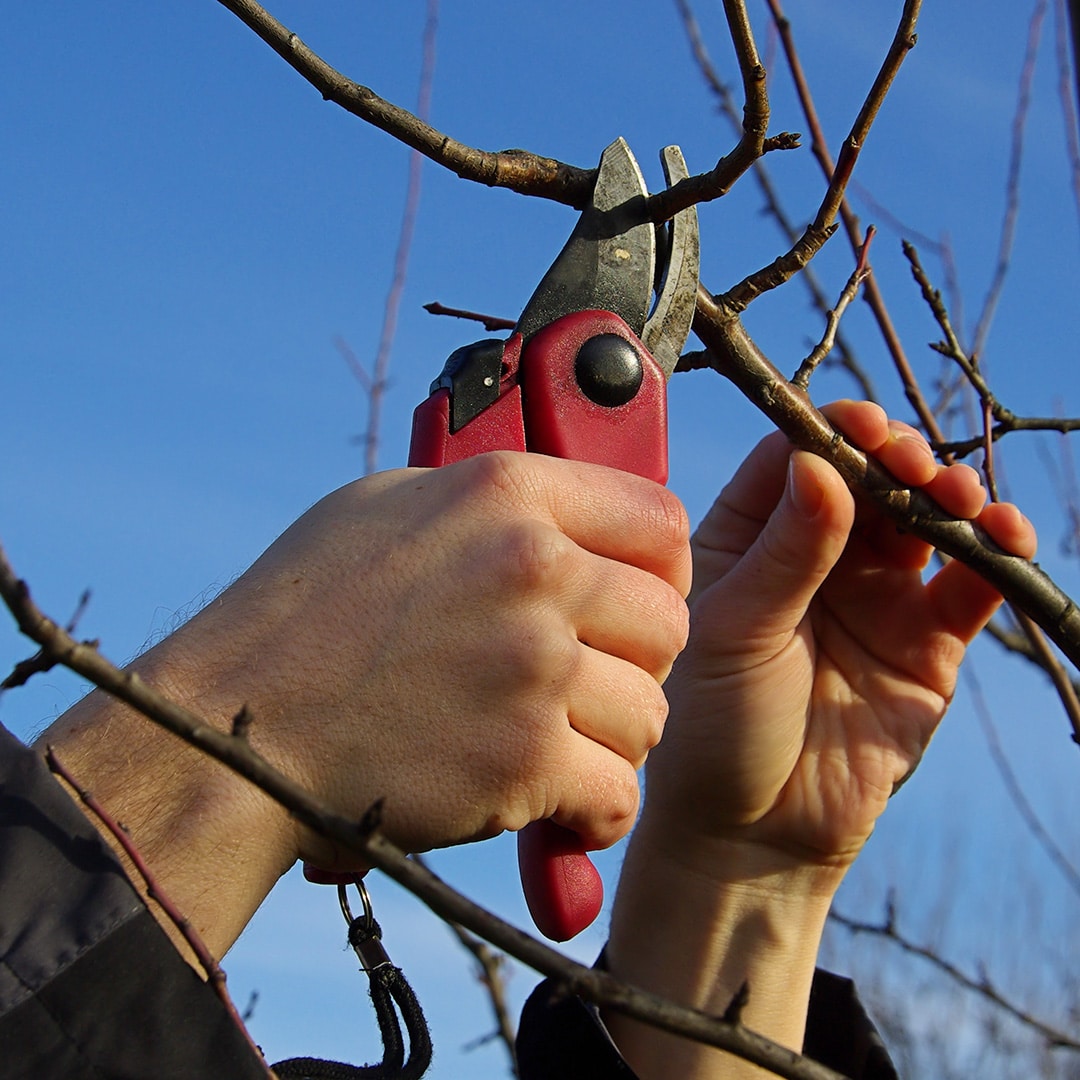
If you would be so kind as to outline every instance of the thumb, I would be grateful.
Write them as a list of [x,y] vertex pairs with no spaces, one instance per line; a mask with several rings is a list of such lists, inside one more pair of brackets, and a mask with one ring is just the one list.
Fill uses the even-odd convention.
[[798,627],[814,595],[844,550],[854,519],[854,501],[845,483],[829,463],[807,451],[795,450],[790,454],[784,491],[753,542],[723,577],[698,597],[691,614],[696,636],[714,638],[714,647],[726,653],[766,652],[769,656],[785,644]]

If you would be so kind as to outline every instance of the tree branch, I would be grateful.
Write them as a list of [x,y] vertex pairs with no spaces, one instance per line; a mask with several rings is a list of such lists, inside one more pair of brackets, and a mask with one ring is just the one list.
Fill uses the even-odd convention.
[[[736,312],[741,312],[760,295],[783,284],[808,263],[836,230],[836,217],[844,205],[846,187],[877,114],[900,67],[916,41],[915,29],[922,0],[907,0],[897,29],[885,58],[844,143],[838,160],[830,172],[828,186],[814,219],[791,250],[745,279],[724,295],[724,305]],[[769,0],[783,37],[787,21],[780,16],[777,0]],[[793,51],[789,55],[789,62],[799,63]],[[857,252],[863,244],[861,239],[854,246]]]
[[856,267],[850,276],[835,306],[826,313],[826,331],[821,341],[804,360],[792,378],[792,384],[799,390],[806,391],[813,373],[829,354],[834,346],[840,320],[844,312],[858,292],[859,288],[870,275],[871,271],[868,261],[869,246],[875,232],[872,226],[867,230],[866,239],[860,252]]
[[952,557],[959,558],[997,588],[1004,597],[1039,624],[1076,667],[1080,667],[1080,609],[1036,564],[1001,551],[984,533],[969,522],[952,519],[921,491],[903,488],[872,459],[846,442],[829,424],[804,393],[793,387],[757,348],[734,311],[700,287],[694,329],[709,350],[709,365],[729,379],[796,444],[831,461],[858,496],[868,498],[883,512],[901,526]]
[[1003,291],[1010,264],[1019,210],[1020,173],[1023,156],[1023,145],[1041,29],[1046,14],[1048,0],[1038,0],[1032,12],[1011,131],[1010,155],[1006,179],[1006,206],[1000,231],[998,253],[994,273],[973,334],[971,352],[974,357],[981,357],[984,352],[994,314]]
[[980,995],[1028,1027],[1039,1033],[1051,1046],[1080,1051],[1080,1041],[1046,1023],[1007,999],[984,976],[978,979],[971,977],[929,948],[911,941],[896,928],[894,915],[890,910],[882,923],[871,923],[857,920],[831,910],[828,920],[854,934],[869,934],[891,942],[903,951],[927,961],[959,985]]
[[[716,99],[720,113],[734,129],[741,130],[741,117],[736,108],[732,91],[720,77],[709,56],[698,24],[688,0],[674,0],[683,22],[694,59],[708,87]],[[751,172],[760,190],[767,214],[773,218],[790,246],[796,242],[800,234],[784,207],[763,158],[753,161]],[[843,335],[837,332],[836,345],[840,357],[839,362],[857,382],[862,396],[868,400],[877,400],[878,396],[868,375],[859,362],[852,348]],[[817,310],[827,317],[831,305],[811,266],[807,266],[800,275],[800,279],[808,291]],[[677,370],[690,370],[681,363]]]
[[[875,278],[871,276],[866,282],[864,294],[901,381],[907,399],[932,442],[943,442],[944,438],[933,412],[924,398]],[[836,166],[829,151],[808,84],[803,73],[791,28],[778,0],[767,0],[777,26],[788,63],[812,138],[812,148],[826,179],[830,180],[836,173]],[[839,203],[839,212],[853,253],[858,251],[865,240],[858,218],[845,198]],[[913,34],[915,23],[909,23],[909,9],[905,7],[894,45],[906,29],[909,35]]]
[[[364,439],[365,457],[365,474],[376,472],[380,438],[380,426],[399,308],[405,285],[420,199],[423,157],[415,148],[409,156],[407,188],[391,282],[384,310],[384,315],[368,393],[368,424]],[[438,0],[428,0],[423,39],[421,70],[417,112],[419,123],[426,123],[430,112],[438,19]]]
[[322,94],[324,98],[382,130],[461,177],[490,186],[501,187],[581,208],[588,199],[595,181],[596,169],[584,170],[520,150],[489,152],[472,148],[445,135],[407,111],[383,99],[368,88],[350,80],[328,64],[254,0],[218,0]]

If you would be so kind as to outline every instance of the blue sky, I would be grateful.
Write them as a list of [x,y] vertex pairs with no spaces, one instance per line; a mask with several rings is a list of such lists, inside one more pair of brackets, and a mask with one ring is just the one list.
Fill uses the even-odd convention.
[[[0,540],[46,610],[65,618],[86,586],[94,593],[81,630],[123,662],[235,576],[301,511],[361,470],[365,399],[334,344],[341,337],[360,357],[373,357],[389,283],[408,170],[408,150],[323,100],[218,3],[74,5],[43,0],[5,12],[9,48],[0,82],[6,149],[0,160],[4,255],[0,262],[0,358],[6,406],[0,428]],[[442,5],[433,104],[435,126],[486,150],[518,146],[590,167],[613,137],[625,135],[655,187],[660,146],[679,142],[693,172],[706,169],[734,143],[694,67],[674,5],[664,0],[516,5],[480,0],[466,6]],[[970,319],[994,272],[1011,120],[1030,4],[964,2],[932,6],[859,165],[858,180],[912,231],[951,238]],[[917,880],[944,896],[959,956],[1006,937],[1018,901],[997,887],[1019,864],[1040,893],[1047,950],[1071,922],[1064,886],[1027,848],[963,691],[923,768],[886,818],[842,899],[875,914],[887,886]],[[450,351],[484,332],[422,311],[428,300],[514,317],[574,223],[566,208],[468,184],[428,163],[386,400],[380,465],[404,464],[411,412]],[[1019,413],[1080,413],[1073,327],[1079,252],[1047,23],[1028,132],[1016,257],[985,357],[1000,397]],[[343,949],[334,896],[289,878],[274,894],[226,963],[237,999],[260,992],[252,1030],[272,1059],[308,1052],[375,1057],[360,978]],[[434,1077],[505,1075],[499,1048],[459,1049],[490,1028],[482,995],[447,931],[389,882],[372,886],[392,956],[413,975],[432,1020],[438,1048]],[[1075,854],[1076,753],[1053,699],[1021,663],[979,646],[973,662],[1012,760],[1048,825]],[[270,9],[331,63],[385,97],[411,108],[417,95],[424,4],[281,3]],[[839,144],[887,46],[900,5],[794,0],[787,5],[834,149]],[[696,518],[767,424],[717,375],[676,376],[671,387],[672,484]],[[722,290],[783,250],[750,179],[701,212],[704,282]],[[1046,459],[1060,460],[1056,437],[1011,439],[1004,475],[1043,535],[1042,564],[1074,595],[1077,565],[1059,548],[1065,527]],[[940,371],[925,343],[937,336],[885,221],[857,202],[863,220],[881,225],[872,263],[927,392]],[[798,283],[754,305],[746,322],[779,367],[791,372],[822,330]],[[445,876],[510,918],[525,919],[506,839],[434,858]],[[0,701],[0,721],[27,737],[82,694],[78,681],[57,672]],[[768,159],[796,221],[812,217],[822,189],[808,149]],[[888,405],[910,417],[861,302],[843,323]],[[805,129],[779,61],[772,62],[773,131]],[[718,3],[697,10],[717,67],[735,82]],[[817,263],[828,293],[839,293],[852,262],[839,237]],[[0,619],[0,669],[27,653],[27,645]],[[823,372],[813,387],[818,401],[855,392],[846,380]],[[572,944],[577,956],[592,957],[603,927]],[[519,1002],[534,979],[515,970],[510,989]],[[762,50],[771,61],[776,49],[755,11]],[[944,283],[940,263],[926,251],[926,266]]]

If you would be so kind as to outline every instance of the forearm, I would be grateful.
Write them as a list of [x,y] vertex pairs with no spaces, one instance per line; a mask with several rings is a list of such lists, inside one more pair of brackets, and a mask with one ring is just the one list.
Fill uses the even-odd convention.
[[[761,858],[719,841],[707,853],[699,847],[689,859],[673,840],[643,820],[631,843],[622,872],[614,909],[607,958],[613,974],[677,1002],[721,1015],[745,983],[750,993],[740,1019],[750,1029],[797,1050],[802,1046],[809,997],[821,932],[837,877],[769,856]],[[723,1053],[661,1032],[610,1012],[604,1018],[620,1050],[642,1080],[657,1080],[667,1076],[736,1078],[765,1076],[759,1069]]]
[[[50,745],[80,787],[90,792],[115,820],[121,823],[161,888],[196,929],[216,957],[224,953],[295,856],[289,845],[294,829],[283,810],[239,776],[110,696],[96,690],[60,717],[38,740],[38,750]],[[207,667],[185,649],[182,632],[137,660],[133,667],[144,680],[223,731],[242,702],[228,700],[229,691],[218,691]],[[136,887],[145,894],[143,885],[117,841],[90,812],[86,814],[118,854]],[[154,904],[149,905],[184,954],[188,953],[174,926]]]

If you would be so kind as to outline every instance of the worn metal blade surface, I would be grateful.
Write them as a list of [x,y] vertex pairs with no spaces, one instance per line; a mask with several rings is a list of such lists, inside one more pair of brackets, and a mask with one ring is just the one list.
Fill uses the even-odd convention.
[[[666,229],[667,251],[661,254],[665,274],[654,310],[648,319],[641,337],[643,342],[669,379],[690,333],[696,305],[696,294],[699,277],[700,247],[696,207],[692,206],[677,213]],[[662,151],[661,158],[668,188],[689,176],[680,148],[670,145]]]
[[656,254],[655,228],[645,217],[645,202],[648,192],[640,170],[625,140],[620,137],[603,152],[592,199],[581,215],[573,233],[524,308],[515,328],[525,339],[563,315],[584,310],[599,309],[614,312],[638,335],[643,332],[652,297]]

